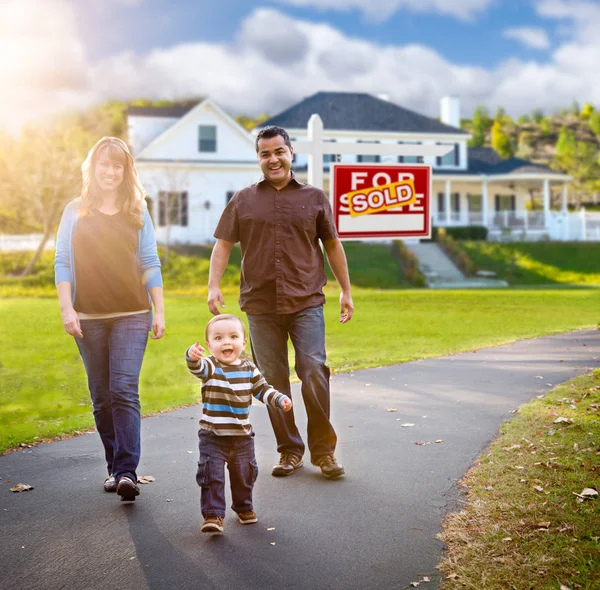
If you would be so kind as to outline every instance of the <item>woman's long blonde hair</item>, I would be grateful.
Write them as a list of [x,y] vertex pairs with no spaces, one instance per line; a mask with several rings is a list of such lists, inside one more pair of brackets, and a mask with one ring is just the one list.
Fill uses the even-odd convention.
[[97,209],[101,203],[101,196],[94,173],[100,151],[104,149],[108,151],[108,157],[121,162],[124,166],[123,181],[118,188],[118,204],[121,210],[125,212],[132,225],[138,229],[143,227],[142,213],[146,206],[144,190],[139,180],[133,158],[126,143],[117,137],[103,137],[91,148],[81,167],[83,180],[82,191],[82,202],[81,215],[83,216]]

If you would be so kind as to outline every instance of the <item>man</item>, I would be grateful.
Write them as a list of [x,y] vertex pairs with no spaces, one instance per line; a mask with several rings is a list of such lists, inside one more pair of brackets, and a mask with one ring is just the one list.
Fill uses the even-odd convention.
[[[323,285],[327,282],[319,239],[323,244],[331,268],[341,288],[340,303],[340,322],[345,323],[351,319],[354,309],[345,253],[337,233],[328,199],[322,190],[298,181],[291,170],[293,151],[287,131],[272,125],[261,130],[256,137],[256,148],[259,165],[264,175],[262,180],[237,192],[224,210],[214,234],[217,240],[210,261],[208,307],[212,314],[219,314],[225,303],[219,284],[235,242],[241,242],[242,258],[240,289],[240,307],[247,314],[253,355],[268,384],[291,398],[287,341],[289,336],[295,349],[295,369],[302,383],[302,392],[308,419],[308,445],[312,463],[320,468],[324,477],[333,478],[344,475],[344,469],[334,456],[337,438],[330,421],[329,369],[326,364]],[[281,458],[271,473],[275,476],[287,476],[302,466],[305,446],[295,424],[293,410],[284,413],[268,410]]]

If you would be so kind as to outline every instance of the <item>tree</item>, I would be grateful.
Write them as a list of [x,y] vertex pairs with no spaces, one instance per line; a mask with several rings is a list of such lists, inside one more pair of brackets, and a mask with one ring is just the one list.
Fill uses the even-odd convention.
[[532,145],[533,147],[533,137],[532,133],[523,131],[519,134],[518,145],[517,149],[516,156],[525,160],[529,160],[532,156],[534,151]]
[[593,106],[594,105],[588,104],[590,103],[585,103],[583,106],[579,115],[580,119],[587,120],[588,120],[595,110]]
[[480,147],[485,145],[486,134],[491,125],[491,122],[487,108],[480,105],[474,110],[472,124],[472,137],[469,141],[468,145],[472,147]]
[[0,172],[2,185],[7,194],[7,202],[20,211],[27,223],[42,227],[42,238],[38,247],[22,274],[26,276],[31,272],[43,251],[48,240],[56,230],[64,205],[78,194],[81,184],[80,166],[94,140],[82,127],[69,126],[44,129],[25,129],[18,140],[15,140],[8,158]]
[[514,150],[512,144],[501,123],[497,119],[492,127],[492,136],[491,143],[493,148],[502,158],[506,159],[512,157],[514,153]]
[[537,108],[532,111],[532,117],[533,121],[539,124],[542,120],[544,117],[543,109]]
[[555,156],[553,167],[557,168],[573,177],[572,185],[579,192],[597,190],[598,186],[598,179],[600,176],[600,163],[597,155],[595,146],[583,141],[577,141],[575,136],[565,125],[561,129],[556,145]]
[[590,115],[588,123],[593,132],[598,136],[600,136],[600,111],[596,112],[594,112]]

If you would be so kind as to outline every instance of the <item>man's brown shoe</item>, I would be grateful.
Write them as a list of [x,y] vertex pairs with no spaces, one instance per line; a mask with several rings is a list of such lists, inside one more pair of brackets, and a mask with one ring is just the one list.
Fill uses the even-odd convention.
[[253,511],[244,511],[246,512],[238,513],[238,519],[240,523],[244,525],[256,523],[257,521],[257,516],[255,512]]
[[327,455],[316,458],[312,461],[314,465],[320,467],[323,476],[327,478],[336,478],[344,475],[345,471],[343,466],[337,461],[333,455]]
[[201,532],[206,533],[222,533],[224,530],[223,521],[224,523],[224,517],[206,517],[201,527]]
[[286,453],[282,453],[280,457],[279,463],[273,467],[272,474],[273,476],[280,477],[287,476],[293,473],[297,469],[303,466],[302,457],[295,455]]

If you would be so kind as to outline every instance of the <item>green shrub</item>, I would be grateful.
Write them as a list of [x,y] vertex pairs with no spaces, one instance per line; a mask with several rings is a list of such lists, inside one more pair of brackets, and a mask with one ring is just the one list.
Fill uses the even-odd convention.
[[438,241],[438,232],[443,229],[446,234],[457,240],[480,241],[487,241],[488,229],[484,226],[470,225],[472,226],[452,226],[443,228],[433,227],[432,236],[433,241]]

